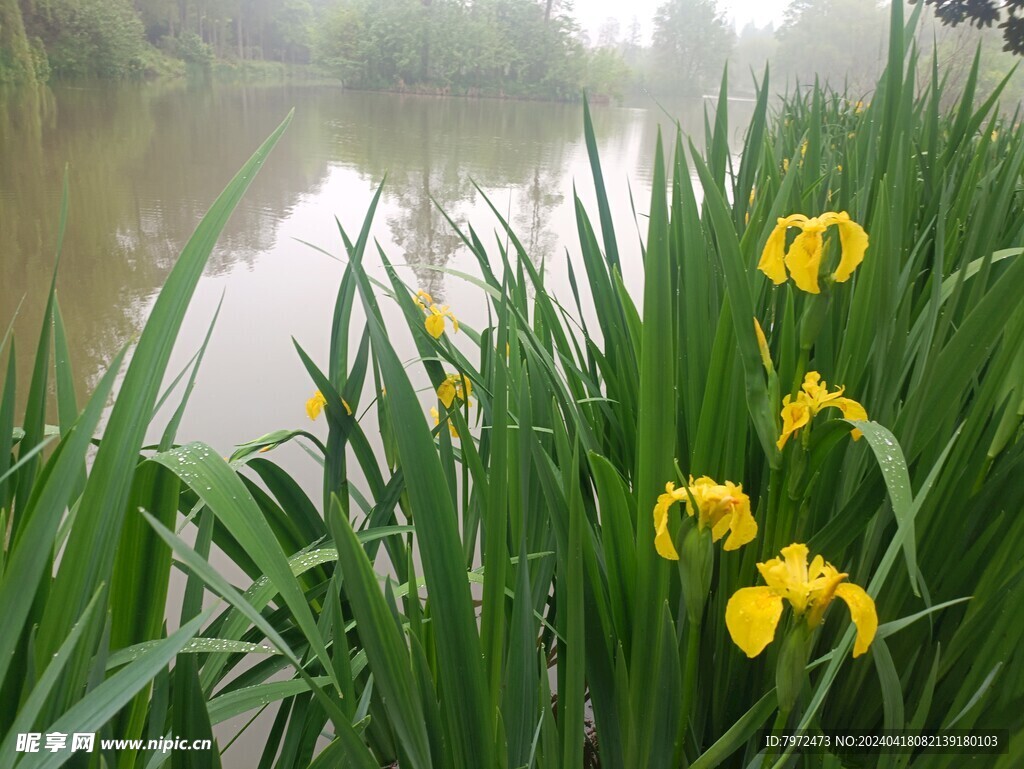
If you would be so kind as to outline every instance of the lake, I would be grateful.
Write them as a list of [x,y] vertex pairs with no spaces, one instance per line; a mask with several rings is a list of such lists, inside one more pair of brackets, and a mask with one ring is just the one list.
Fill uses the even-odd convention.
[[[334,299],[343,266],[302,242],[342,255],[335,217],[354,235],[378,184],[388,177],[372,234],[409,282],[451,305],[459,319],[475,326],[487,320],[480,290],[438,268],[474,272],[474,261],[436,206],[461,223],[471,223],[495,252],[498,223],[474,183],[509,217],[535,264],[544,263],[551,291],[568,297],[565,259],[578,257],[572,185],[596,220],[596,206],[583,134],[582,105],[347,92],[330,86],[180,84],[61,86],[0,94],[0,323],[5,327],[17,307],[19,403],[23,403],[54,258],[63,173],[67,165],[70,182],[70,211],[58,281],[59,303],[69,334],[80,401],[118,349],[135,339],[179,251],[209,205],[238,168],[293,107],[296,117],[228,224],[200,283],[169,369],[176,374],[198,349],[222,295],[223,307],[179,438],[202,439],[226,455],[235,444],[276,429],[309,425],[303,405],[314,389],[293,348],[292,336],[320,363],[325,359]],[[630,191],[641,213],[649,207],[654,142],[659,124],[673,131],[669,116],[651,100],[638,106],[594,106],[593,117],[629,287],[642,279],[638,228],[631,214]],[[684,130],[702,139],[704,100],[673,105]],[[317,468],[294,469],[318,489]],[[732,111],[742,120],[751,107],[741,103]],[[374,251],[370,268],[382,276]]]

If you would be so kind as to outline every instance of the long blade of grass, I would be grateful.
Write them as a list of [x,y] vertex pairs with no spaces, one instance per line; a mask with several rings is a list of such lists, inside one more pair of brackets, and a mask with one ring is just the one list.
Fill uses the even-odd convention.
[[292,118],[290,114],[248,161],[213,204],[183,250],[158,297],[136,347],[109,420],[84,491],[49,602],[45,608],[38,637],[37,659],[46,659],[53,654],[99,583],[108,580],[113,566],[138,455],[177,334],[194,291],[214,245],[237,204]]

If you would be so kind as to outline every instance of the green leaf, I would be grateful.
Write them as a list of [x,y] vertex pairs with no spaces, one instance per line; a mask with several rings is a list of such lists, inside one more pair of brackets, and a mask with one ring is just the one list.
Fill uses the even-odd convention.
[[910,584],[916,597],[920,595],[917,578],[919,573],[917,564],[916,541],[911,505],[912,497],[911,483],[906,462],[899,444],[894,435],[886,428],[874,422],[844,420],[861,430],[874,454],[885,481],[896,520],[900,531]]
[[344,586],[358,624],[359,635],[393,729],[403,752],[413,769],[429,768],[433,765],[423,712],[414,679],[408,650],[381,591],[371,565],[348,520],[343,516],[336,498],[332,505],[329,521],[339,555],[339,564],[344,576]]
[[191,443],[176,449],[155,455],[153,460],[173,472],[200,497],[204,503],[219,519],[272,583],[290,610],[314,652],[337,687],[341,685],[334,677],[334,668],[301,587],[295,578],[286,556],[255,501],[239,477],[219,454],[203,443]]
[[424,416],[423,409],[381,322],[369,282],[361,264],[352,262],[363,303],[373,348],[387,393],[385,403],[391,424],[404,426],[394,434],[404,474],[410,509],[417,523],[418,543],[427,585],[431,595],[433,627],[437,640],[437,651],[443,708],[453,731],[453,765],[462,769],[492,765],[494,746],[493,714],[489,712],[481,648],[469,587],[462,564],[464,556],[456,522],[456,514],[440,460]]
[[37,656],[44,659],[55,651],[99,583],[109,580],[120,535],[138,456],[180,326],[210,253],[234,208],[291,120],[290,114],[247,162],[212,205],[183,250],[155,302],[122,383],[94,461],[54,585],[40,625]]
[[[160,672],[198,631],[211,613],[212,609],[198,616],[139,657],[122,670],[112,676],[88,693],[45,730],[46,733],[60,732],[66,734],[96,732]],[[20,764],[25,769],[56,769],[77,755],[69,750],[60,752],[26,754]]]

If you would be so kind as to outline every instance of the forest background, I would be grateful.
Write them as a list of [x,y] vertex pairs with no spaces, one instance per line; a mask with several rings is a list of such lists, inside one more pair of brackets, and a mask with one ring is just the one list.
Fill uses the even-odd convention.
[[[723,64],[728,61],[733,94],[751,91],[751,74],[770,63],[777,81],[812,83],[815,77],[866,95],[883,62],[888,15],[871,0],[794,0],[780,24],[737,26],[714,0],[667,0],[657,10],[649,36],[635,16],[628,24],[610,17],[594,34],[578,23],[572,0],[0,0],[0,83],[89,78],[121,79],[187,76],[331,78],[350,88],[455,95],[576,100],[585,89],[596,101],[649,92],[657,96],[700,95],[716,90]],[[978,45],[982,50],[980,92],[988,91],[1014,66],[1015,56],[1003,51],[997,28],[944,27],[933,21],[922,25],[918,43],[924,51],[936,50],[954,88],[965,75]],[[1015,75],[1002,98],[1004,109],[1016,107],[1024,97],[1024,76]]]

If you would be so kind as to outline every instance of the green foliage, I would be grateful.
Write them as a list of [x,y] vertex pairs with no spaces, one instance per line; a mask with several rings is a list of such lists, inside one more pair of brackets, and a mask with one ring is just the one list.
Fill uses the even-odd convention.
[[735,37],[731,25],[714,0],[668,0],[658,8],[655,16],[652,49],[654,68],[653,80],[663,88],[686,94],[701,94],[716,83],[733,46]]
[[[921,77],[928,77],[933,54],[947,79],[946,106],[951,106],[962,91],[972,70],[975,53],[980,51],[980,61],[977,79],[977,93],[982,99],[992,93],[1009,73],[1014,73],[1003,88],[1000,100],[1004,112],[1008,114],[1024,101],[1024,72],[1019,71],[1017,55],[1003,50],[1003,38],[996,28],[978,30],[965,27],[951,28],[940,24],[937,20],[926,17],[919,39],[922,52],[920,67]],[[925,15],[930,12],[926,6]]]
[[172,59],[205,69],[210,68],[215,58],[239,61],[268,60],[299,64],[308,64],[311,31],[314,21],[314,6],[307,0],[287,0],[280,2],[265,0],[207,0],[13,0],[3,0],[0,10],[0,82],[32,79],[45,80],[51,72],[58,77],[88,77],[115,78],[179,74],[184,68]]
[[314,37],[314,57],[320,65],[334,73],[345,83],[360,82],[364,72],[369,51],[366,47],[367,38],[365,9],[350,3],[343,3],[325,15]]
[[187,32],[176,38],[172,38],[165,43],[165,48],[175,57],[187,63],[205,68],[209,68],[213,62],[214,56],[212,48],[202,40],[199,35],[192,32]]
[[730,93],[753,94],[752,82],[763,72],[766,64],[770,61],[774,62],[778,48],[778,42],[772,24],[759,29],[754,23],[748,23],[740,32],[729,61]]
[[38,69],[33,50],[25,31],[22,15],[18,0],[0,0],[0,84],[33,82],[37,77]]
[[622,98],[624,87],[630,76],[630,69],[618,51],[608,48],[598,48],[587,53],[584,77],[582,85],[584,89],[591,98],[600,97]]
[[45,48],[52,73],[57,76],[94,76],[112,78],[143,74],[145,50],[142,25],[129,0],[41,0],[33,5],[33,12],[25,18],[28,34],[39,39]]
[[469,5],[451,0],[424,3],[419,0],[345,0],[327,11],[313,42],[315,60],[352,87],[469,95],[496,95],[576,99],[583,85],[593,85],[608,94],[620,87],[624,71],[608,54],[588,54],[576,38],[576,27],[568,17],[557,14],[546,17],[544,8],[531,0],[480,0]]
[[773,69],[783,77],[811,82],[815,77],[837,88],[848,88],[851,93],[861,95],[873,87],[884,65],[884,50],[887,22],[885,8],[863,0],[799,0],[789,7],[784,23],[777,32],[778,46]]
[[957,26],[965,21],[981,30],[986,29],[993,29],[993,23],[998,22],[996,29],[1002,29],[1003,49],[1016,55],[1024,55],[1024,20],[1018,15],[1019,5],[1012,2],[1003,2],[996,0],[925,0],[926,4],[934,9],[935,16],[945,25]]

